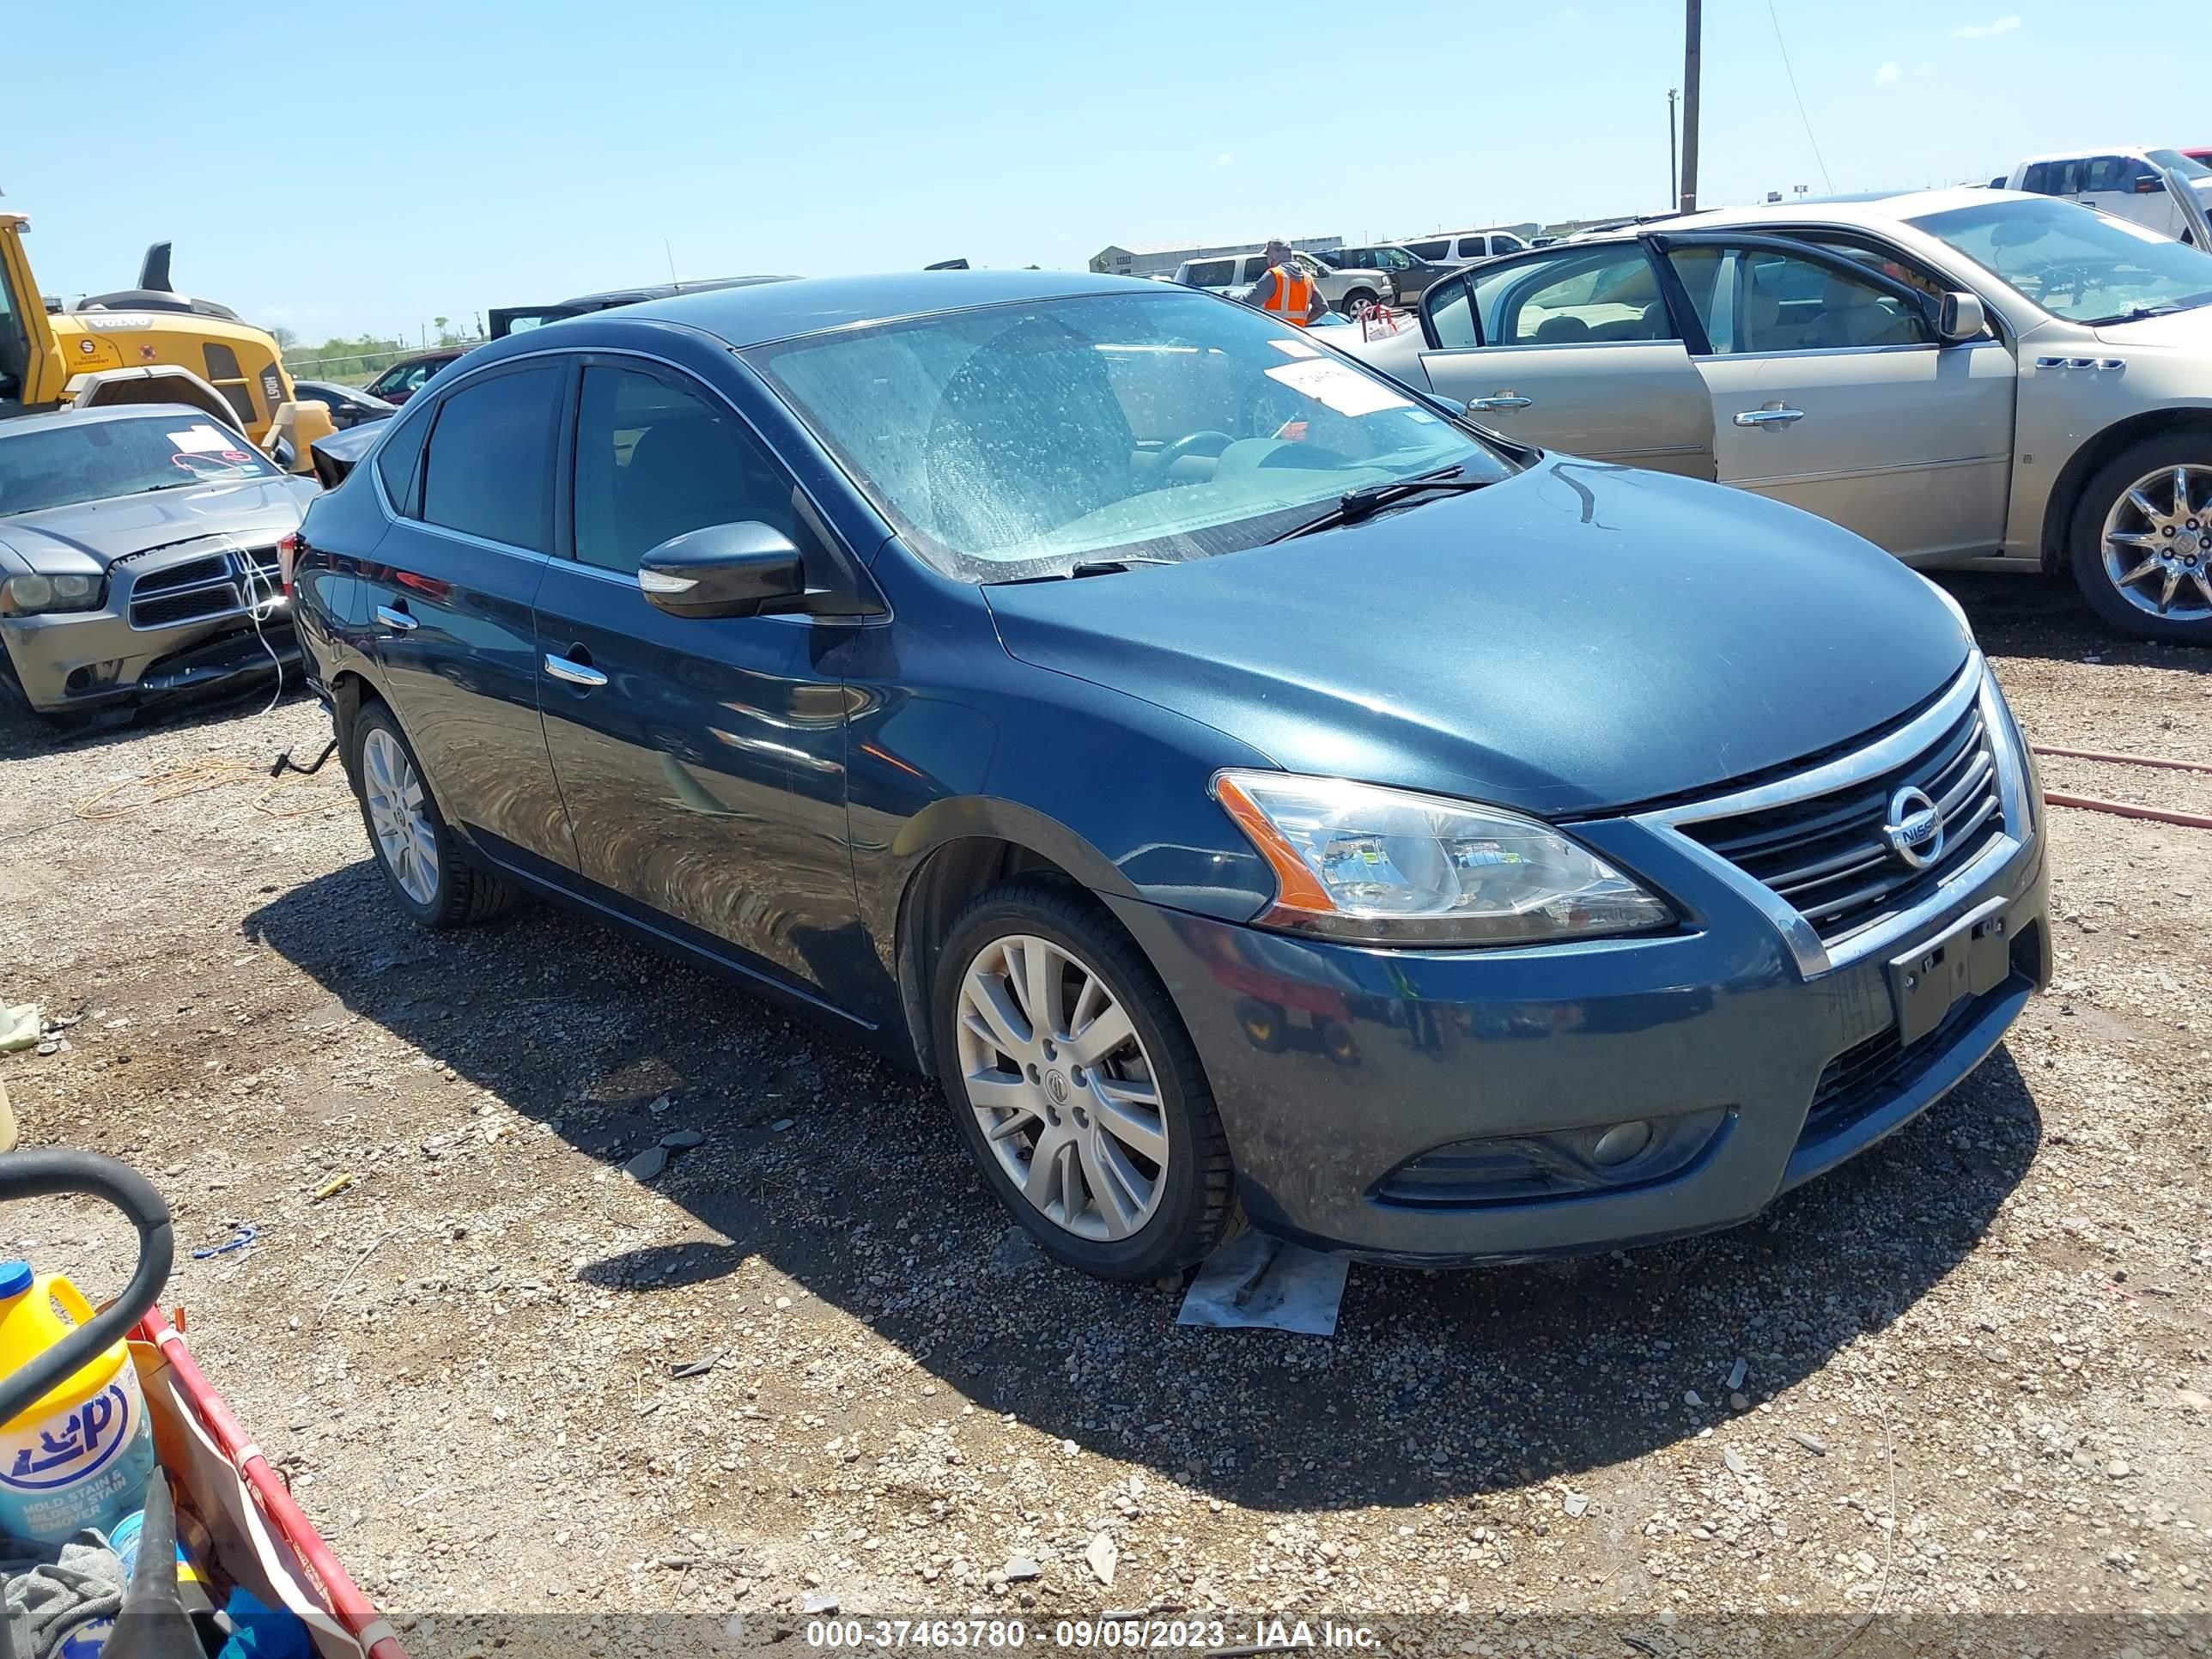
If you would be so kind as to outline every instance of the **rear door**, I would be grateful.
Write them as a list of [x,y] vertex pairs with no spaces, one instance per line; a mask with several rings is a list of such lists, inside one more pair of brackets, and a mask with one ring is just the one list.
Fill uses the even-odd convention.
[[1929,323],[1930,297],[1848,255],[1786,239],[1716,234],[1656,239],[1680,289],[1695,363],[1711,400],[1717,479],[1799,507],[1845,526],[1903,558],[1929,561],[1992,550],[2002,544],[2010,482],[2016,366],[2010,348],[1992,332],[1958,346],[1941,346]]
[[532,608],[554,538],[554,460],[569,369],[556,361],[526,360],[471,376],[447,392],[434,409],[418,463],[392,445],[394,466],[377,470],[397,520],[359,571],[367,652],[443,810],[500,857],[521,865],[574,868],[574,848],[553,775],[538,707],[538,658]]
[[1468,403],[1477,419],[1524,441],[1595,459],[1708,478],[1714,476],[1711,404],[1706,390],[1661,295],[1656,270],[1640,242],[1628,241],[1559,249],[1454,274],[1434,285],[1420,307],[1429,347],[1419,357],[1432,390]]
[[832,990],[859,926],[845,817],[847,702],[843,682],[818,665],[828,640],[848,636],[850,627],[797,614],[710,619],[674,617],[646,600],[636,571],[645,552],[686,530],[749,520],[770,525],[805,547],[819,535],[790,476],[726,399],[683,372],[646,360],[607,353],[583,358],[575,426],[571,502],[573,556],[553,561],[536,599],[546,742],[574,824],[580,872],[620,909],[789,987]]

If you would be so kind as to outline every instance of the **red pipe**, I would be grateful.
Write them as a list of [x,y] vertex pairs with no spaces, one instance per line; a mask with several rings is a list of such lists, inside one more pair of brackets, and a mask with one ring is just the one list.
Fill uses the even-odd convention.
[[2044,799],[2048,805],[2100,811],[2131,818],[2149,820],[2185,827],[2212,830],[2212,816],[2179,812],[2136,805],[2046,791]]
[[2063,757],[2100,762],[2212,773],[2212,764],[2170,758],[2100,752],[2064,747],[2035,744],[2031,747],[2037,755]]

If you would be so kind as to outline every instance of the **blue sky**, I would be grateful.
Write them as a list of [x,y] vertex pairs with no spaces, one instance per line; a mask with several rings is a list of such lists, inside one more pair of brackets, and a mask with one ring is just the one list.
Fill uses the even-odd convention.
[[[177,285],[307,337],[397,329],[667,276],[767,270],[821,274],[911,266],[962,254],[980,264],[1077,266],[1109,242],[1333,234],[1365,240],[1460,225],[1657,210],[1667,198],[1666,89],[1680,79],[1680,13],[1674,0],[1474,0],[1369,8],[1289,0],[971,5],[955,0],[764,5],[674,0],[291,6],[214,27],[179,27],[173,6],[112,0],[66,118],[15,124],[0,158],[6,205],[33,216],[31,255],[45,290],[70,294],[129,285],[146,242],[173,239]],[[1828,178],[1838,191],[1990,177],[2025,153],[2082,143],[2212,142],[2212,119],[2179,96],[2162,127],[2136,72],[2147,40],[2187,51],[2182,9],[2108,0],[2088,40],[2078,5],[1969,0],[1921,9],[1772,0]],[[1768,0],[1706,0],[1703,198],[1710,205],[1825,181],[1784,73]]]

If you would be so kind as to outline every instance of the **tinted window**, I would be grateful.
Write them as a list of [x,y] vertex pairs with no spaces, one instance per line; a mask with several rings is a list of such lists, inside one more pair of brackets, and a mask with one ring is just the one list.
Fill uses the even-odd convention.
[[1468,348],[1478,344],[1468,283],[1462,280],[1447,282],[1432,289],[1427,309],[1439,348]]
[[1389,270],[1398,270],[1410,269],[1413,261],[1400,249],[1385,247],[1373,250],[1374,262],[1376,268]]
[[1450,239],[1443,238],[1407,244],[1408,251],[1425,259],[1436,260],[1449,258],[1450,250]]
[[402,516],[417,517],[415,481],[417,464],[430,423],[430,417],[410,410],[379,447],[375,463],[387,497]]
[[1480,272],[1474,290],[1483,341],[1488,343],[1554,344],[1672,338],[1673,333],[1652,273],[1640,245],[1630,244],[1579,250]]
[[1508,234],[1499,234],[1491,236],[1492,250],[1495,254],[1522,251],[1527,245],[1519,237]]
[[551,466],[563,370],[544,365],[495,376],[465,387],[443,400],[425,459],[422,516],[427,522],[513,546],[544,552],[551,550]]
[[1713,350],[1718,353],[1759,353],[1932,343],[1933,337],[1924,315],[1912,301],[1844,269],[1765,248],[1731,249],[1706,246],[1675,249],[1668,255],[1704,324]]
[[2133,167],[2127,158],[2113,155],[2090,158],[2084,169],[2084,179],[2080,188],[2085,191],[2123,191],[2132,188]]
[[1243,262],[1242,280],[1248,283],[1256,282],[1269,270],[1268,263],[1264,254],[1249,256]]
[[584,373],[577,430],[574,503],[576,556],[585,562],[626,573],[635,571],[644,553],[676,535],[712,525],[752,521],[763,522],[797,539],[791,481],[729,409],[707,395],[643,373],[593,367]]
[[1234,282],[1235,263],[1228,258],[1188,263],[1184,268],[1182,279],[1187,285],[1204,287],[1225,286]]

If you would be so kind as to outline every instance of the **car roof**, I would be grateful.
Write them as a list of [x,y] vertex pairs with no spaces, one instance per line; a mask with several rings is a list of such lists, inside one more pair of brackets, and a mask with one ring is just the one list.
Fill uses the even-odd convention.
[[214,418],[206,410],[179,404],[150,403],[106,405],[86,409],[69,409],[0,420],[0,438],[67,426],[84,426],[143,417],[186,418],[195,422],[207,422]]
[[2027,156],[2018,165],[2024,166],[2054,161],[2081,159],[2094,156],[2118,155],[2143,155],[2148,149],[2156,147],[2130,143],[2091,147],[2082,147]]
[[[1017,270],[968,270],[802,279],[684,294],[623,308],[626,319],[676,323],[702,331],[738,349],[804,334],[994,304],[1115,293],[1157,293],[1158,285],[1136,278],[1080,273]],[[580,318],[556,321],[514,338],[541,339],[550,329],[569,329],[587,319]]]
[[1765,204],[1703,210],[1695,214],[1634,226],[1636,232],[1696,231],[1754,224],[1784,228],[1794,222],[1809,224],[1911,220],[1927,214],[2000,201],[2047,202],[2053,198],[2032,193],[1968,185],[1902,192],[1875,192],[1781,204]]

